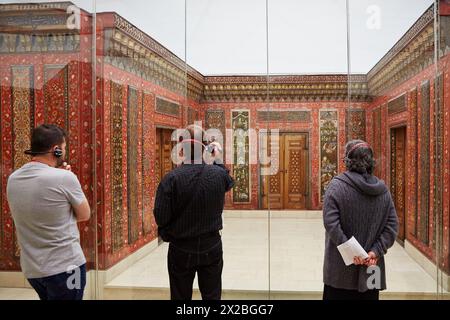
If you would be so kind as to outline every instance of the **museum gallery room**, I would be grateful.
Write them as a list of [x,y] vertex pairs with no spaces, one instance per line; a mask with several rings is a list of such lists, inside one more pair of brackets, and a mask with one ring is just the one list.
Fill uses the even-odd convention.
[[[22,270],[24,239],[11,212],[7,187],[10,176],[33,159],[25,151],[31,148],[33,130],[43,124],[55,124],[66,131],[65,160],[75,175],[91,208],[91,219],[77,223],[81,248],[86,260],[85,300],[167,300],[171,298],[168,268],[168,242],[162,240],[154,210],[157,191],[165,176],[180,166],[174,159],[180,143],[179,130],[195,123],[220,143],[224,165],[235,184],[225,195],[220,233],[223,245],[222,299],[322,299],[324,288],[324,259],[327,246],[324,203],[328,186],[347,170],[347,141],[364,140],[371,148],[375,162],[373,175],[383,181],[392,198],[398,223],[395,240],[384,255],[387,288],[380,292],[380,299],[450,299],[450,193],[450,1],[441,0],[245,0],[146,0],[0,1],[0,300],[40,299]],[[193,299],[202,299],[196,275],[193,284]]]

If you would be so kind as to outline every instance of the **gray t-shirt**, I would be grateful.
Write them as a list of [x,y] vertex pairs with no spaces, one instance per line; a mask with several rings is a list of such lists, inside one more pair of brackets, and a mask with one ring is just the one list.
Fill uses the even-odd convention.
[[84,264],[86,260],[80,245],[80,237],[76,217],[71,206],[79,205],[86,199],[77,177],[70,171],[51,167],[39,162],[30,162],[11,174],[8,180],[7,189],[7,196],[11,212],[17,232],[17,237],[21,252],[21,263],[22,271],[28,279],[45,277],[62,273]]

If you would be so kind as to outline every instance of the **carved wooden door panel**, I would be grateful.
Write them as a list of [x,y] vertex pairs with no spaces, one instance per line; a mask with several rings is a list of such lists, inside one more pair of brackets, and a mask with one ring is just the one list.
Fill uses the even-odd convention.
[[156,128],[155,155],[155,180],[156,186],[158,186],[162,178],[170,171],[174,168],[174,165],[171,158],[171,152],[173,144],[171,138],[172,130],[168,129]]
[[[272,158],[277,163],[270,163],[266,166],[262,165],[263,168],[270,168],[269,175],[262,175],[263,189],[262,200],[263,208],[266,209],[270,208],[273,209],[283,209],[283,193],[284,181],[282,156],[283,150],[283,141],[282,136],[279,136],[272,141],[270,136],[265,135],[262,137],[264,146],[268,149],[267,154],[271,160]],[[278,147],[272,147],[277,145],[278,141]]]
[[[263,187],[262,202],[263,209],[279,209],[305,209],[308,189],[307,187],[308,181],[308,166],[309,160],[307,142],[307,134],[302,134],[286,133],[279,136],[278,148],[270,147],[270,138],[263,137],[263,141],[261,144],[269,149],[268,155],[274,155],[270,158],[276,158],[279,163],[271,165],[273,170],[272,175],[262,175],[261,178]],[[268,166],[261,165],[262,169]]]
[[285,134],[284,139],[284,209],[306,209],[307,182],[308,155],[307,144],[307,136],[303,134]]
[[406,147],[406,127],[391,129],[391,166],[390,188],[399,221],[399,228],[398,239],[403,241],[405,238],[405,169]]

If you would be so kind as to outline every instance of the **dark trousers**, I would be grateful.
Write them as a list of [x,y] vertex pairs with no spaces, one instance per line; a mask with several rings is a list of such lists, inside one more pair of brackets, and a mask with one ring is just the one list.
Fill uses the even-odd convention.
[[323,300],[379,300],[379,290],[374,289],[372,290],[368,290],[365,292],[360,292],[356,290],[339,289],[324,284]]
[[168,257],[168,268],[170,284],[171,300],[192,300],[193,282],[197,272],[199,289],[203,300],[221,300],[222,283],[221,279],[223,266],[223,259],[222,242],[219,236],[205,238],[199,238],[192,240],[180,242],[171,242],[169,246]]
[[[38,294],[41,300],[82,300],[85,286],[86,286],[86,267],[85,264],[78,268],[78,270],[74,270],[47,277],[28,279],[28,281]],[[79,279],[74,279],[79,276]]]

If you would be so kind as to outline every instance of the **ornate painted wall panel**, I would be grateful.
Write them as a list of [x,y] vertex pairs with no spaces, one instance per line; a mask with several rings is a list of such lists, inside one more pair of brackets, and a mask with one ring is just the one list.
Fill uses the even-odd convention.
[[420,197],[419,216],[419,238],[423,243],[428,244],[429,242],[429,210],[430,200],[429,196],[430,190],[430,82],[428,81],[421,86],[421,90],[420,120],[420,138],[419,136],[420,146],[419,154],[420,160],[420,164],[419,193]]
[[382,141],[381,130],[382,132],[382,127],[381,108],[376,108],[378,109],[373,110],[372,117],[372,137],[373,145],[372,145],[376,162],[374,174],[375,176],[380,177],[381,175],[381,171]]
[[186,123],[188,125],[193,124],[198,118],[198,111],[193,108],[188,106],[187,108],[187,112]]
[[388,103],[388,115],[392,115],[398,113],[400,113],[407,110],[406,98],[406,94],[401,95],[401,96],[394,99],[389,102]]
[[138,186],[138,142],[140,138],[138,134],[138,90],[130,86],[128,87],[127,128],[127,197],[128,219],[128,243],[131,244],[137,240],[139,236],[139,229]]
[[418,115],[417,94],[417,90],[416,88],[410,92],[410,127],[408,128],[410,132],[410,139],[408,141],[410,153],[409,157],[410,161],[409,183],[409,201],[412,205],[408,210],[411,215],[410,231],[415,238],[417,235],[418,207],[418,197],[417,199],[418,191]]
[[143,181],[142,185],[143,201],[143,231],[145,235],[156,230],[156,228],[153,214],[153,210],[154,174],[155,174],[152,162],[154,158],[154,139],[155,139],[153,131],[153,119],[154,95],[143,92],[142,106],[143,104],[142,119],[143,126],[142,149],[143,147],[142,156],[142,165]]
[[207,130],[212,128],[217,129],[219,129],[222,133],[224,140],[225,138],[225,115],[224,110],[210,109],[208,109],[205,114],[205,129]]
[[112,226],[111,230],[112,242],[112,247],[113,251],[120,249],[123,246],[124,242],[122,231],[123,227],[123,219],[122,215],[123,205],[123,172],[122,168],[123,152],[122,146],[123,142],[123,136],[122,132],[123,118],[122,114],[123,104],[123,89],[122,85],[111,81],[111,139],[112,169],[111,175],[112,177]]
[[158,129],[156,129],[155,140],[155,161],[154,165],[155,171],[155,189],[156,189],[160,182],[162,178],[161,173],[162,168],[161,157],[161,152],[162,148],[161,141],[161,136]]
[[232,110],[231,114],[232,118],[233,140],[233,173],[235,181],[235,185],[233,188],[233,203],[246,203],[250,202],[250,175],[249,152],[249,140],[248,131],[250,127],[250,112],[246,110],[244,111]]
[[[29,66],[14,66],[11,68],[12,76],[12,119],[13,141],[13,171],[21,167],[29,161],[29,157],[23,152],[31,147],[31,132],[34,127],[34,82],[33,80],[34,76],[33,67]],[[14,246],[14,254],[17,258],[20,254],[15,231],[13,231],[12,234]]]
[[[74,108],[70,107],[70,128],[71,140],[70,145],[72,150],[70,156],[71,163],[77,163],[79,178],[82,188],[89,202],[94,204],[93,191],[94,180],[93,173],[94,162],[93,159],[93,140],[92,131],[96,130],[92,116],[92,111],[94,104],[94,98],[92,90],[93,85],[92,80],[92,70],[90,60],[92,47],[85,41],[83,41],[82,49],[83,55],[83,62],[79,62],[80,68],[80,76],[78,86],[74,88],[72,87],[69,95],[73,96],[76,91],[79,96],[79,100],[76,100],[77,107]],[[95,221],[92,218],[90,221],[82,222],[79,227],[80,231],[80,239],[88,264],[88,268],[93,268],[95,264],[95,251],[96,243],[94,239],[97,228]],[[78,152],[71,147],[79,145]],[[70,82],[75,81],[76,77],[74,79],[71,74]],[[83,40],[89,36],[83,36]]]
[[[69,106],[68,81],[68,66],[63,66],[45,65],[44,70],[44,123],[51,124],[55,124],[64,129],[69,133]],[[67,160],[70,161],[70,147],[69,145],[71,140],[70,137],[67,141]]]
[[381,149],[378,159],[378,165],[381,170],[380,177],[385,181],[389,181],[389,148],[390,138],[389,131],[387,127],[388,121],[388,114],[387,103],[384,103],[381,107],[381,128],[380,133],[381,141],[380,145]]
[[157,97],[156,100],[156,112],[167,115],[178,117],[180,116],[180,105],[176,103]]
[[[222,134],[223,141],[223,146],[225,146],[226,140],[225,125],[225,114],[224,110],[220,109],[208,109],[205,113],[205,130],[212,129],[219,129]],[[226,151],[224,147],[223,159],[225,160],[226,158],[226,154],[225,156]]]
[[436,121],[435,126],[435,141],[436,145],[434,163],[434,202],[433,211],[433,247],[436,248],[436,241],[439,241],[439,248],[442,248],[442,242],[441,238],[444,232],[443,221],[443,168],[444,146],[444,121],[443,104],[444,100],[443,81],[443,74],[440,74],[435,80],[434,84],[435,86],[435,96],[436,100],[434,105],[435,111],[434,113]]
[[[0,53],[21,53],[44,52],[59,52],[78,51],[80,44],[80,35],[76,34],[63,34],[57,35],[45,32],[42,32],[38,34],[10,34],[4,33],[0,34]],[[43,21],[33,21],[30,19],[28,23],[33,27]],[[60,25],[66,25],[67,17],[63,16],[61,17]]]
[[0,65],[1,79],[1,119],[0,124],[1,130],[1,135],[0,144],[2,148],[1,151],[1,178],[2,184],[1,222],[0,220],[1,234],[2,238],[0,242],[1,246],[0,251],[2,258],[0,261],[0,268],[3,270],[10,270],[14,265],[14,261],[13,238],[12,233],[13,231],[12,218],[9,213],[6,195],[6,188],[8,176],[12,172],[13,164],[12,152],[13,144],[12,119],[11,90],[11,69],[7,66]]
[[406,172],[406,127],[390,128],[390,189],[392,197],[396,210],[399,222],[399,229],[397,238],[401,240],[405,240],[405,233],[406,229],[405,222],[405,188],[406,178],[405,180]]
[[[3,245],[4,229],[5,227],[3,217],[3,174],[4,168],[3,159],[4,155],[3,154],[3,150],[2,139],[0,139],[0,256],[3,251]],[[4,124],[3,123],[3,92],[4,82],[2,76],[3,72],[3,68],[0,67],[0,134],[3,138],[3,128]],[[2,268],[2,263],[0,260],[0,268]]]
[[320,197],[322,200],[327,187],[333,177],[337,175],[338,171],[338,111],[320,111],[319,115],[320,145]]
[[13,158],[14,170],[19,168],[29,161],[29,156],[24,155],[24,151],[30,148],[31,142],[31,131],[34,127],[34,99],[33,76],[33,68],[29,66],[12,66],[12,106],[13,116],[12,114],[13,136],[14,139],[13,144]]
[[294,110],[257,110],[257,121],[262,122],[272,122],[276,121],[289,122],[303,122],[307,123],[311,122],[311,112],[306,110],[302,110],[298,111]]
[[[84,83],[84,88],[79,85],[81,78],[79,61],[72,61],[65,67],[67,72],[66,83],[68,92],[66,96],[67,100],[68,116],[66,126],[69,136],[67,144],[68,146],[68,158],[74,173],[78,175],[82,172],[83,164],[86,166],[85,172],[86,174],[91,166],[85,163],[85,159],[89,159],[89,155],[79,152],[79,150],[90,148],[92,145],[84,146],[80,132],[81,123],[92,123],[90,116],[90,110],[89,113],[79,112],[80,106],[82,99],[82,93],[89,85],[89,83]],[[91,109],[92,96],[91,96],[84,107],[85,109]],[[83,181],[85,185],[92,185],[87,181]],[[62,88],[59,80],[58,82],[58,88]],[[84,141],[91,136],[84,136]],[[90,129],[90,125],[88,125],[86,129]],[[58,77],[62,76],[58,72]],[[44,93],[44,102],[45,100],[45,91]],[[59,101],[62,105],[62,100]],[[89,92],[91,91],[89,86]]]
[[46,65],[44,68],[44,122],[47,123],[55,124],[67,130],[69,121],[68,114],[69,113],[68,106],[68,84],[67,82],[68,70],[67,66],[58,66]]
[[395,203],[396,185],[396,180],[397,176],[396,171],[396,157],[397,159],[396,150],[396,140],[395,131],[391,129],[390,136],[390,152],[391,150],[390,157],[390,165],[391,167],[390,178],[391,183],[390,184],[390,191],[393,198],[394,203]]
[[346,113],[346,122],[345,126],[346,132],[346,142],[357,139],[366,140],[366,115],[365,110],[348,109]]

